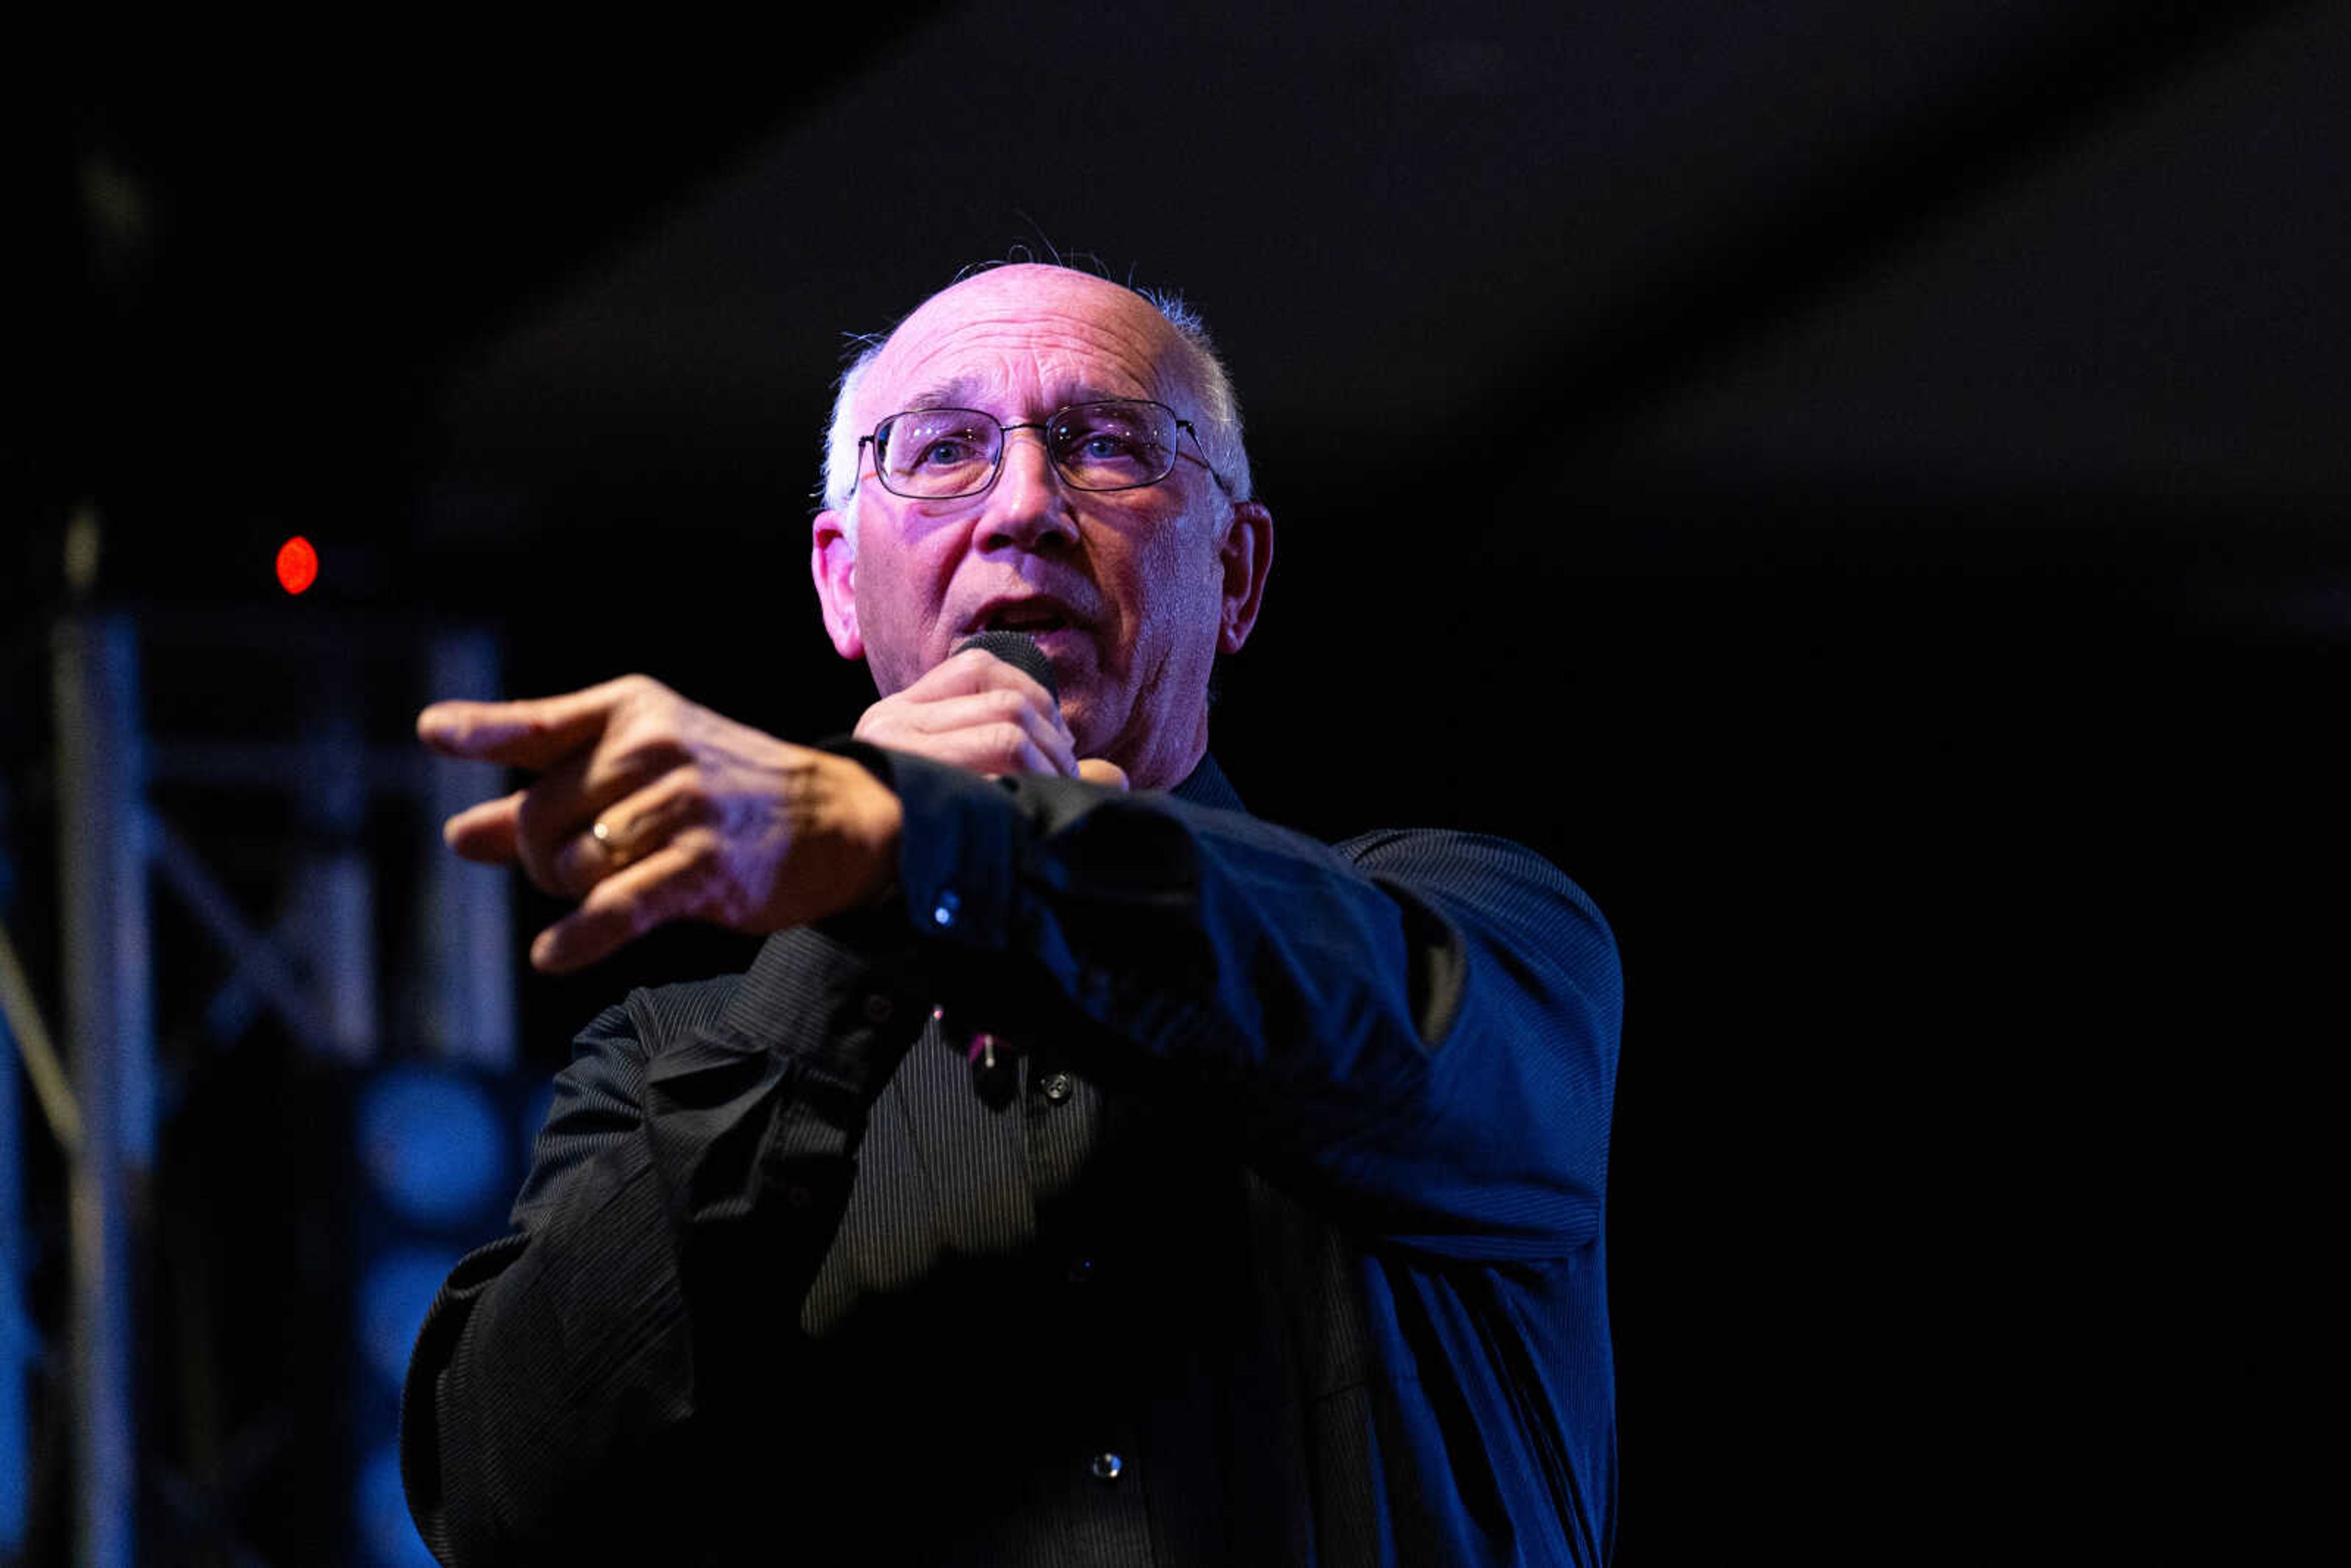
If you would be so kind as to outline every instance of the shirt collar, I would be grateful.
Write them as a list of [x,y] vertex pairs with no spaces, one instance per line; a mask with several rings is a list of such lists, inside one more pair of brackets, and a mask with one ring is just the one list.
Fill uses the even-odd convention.
[[1171,793],[1190,804],[1218,810],[1245,811],[1244,804],[1211,754],[1204,752],[1198,764],[1186,779],[1174,787]]

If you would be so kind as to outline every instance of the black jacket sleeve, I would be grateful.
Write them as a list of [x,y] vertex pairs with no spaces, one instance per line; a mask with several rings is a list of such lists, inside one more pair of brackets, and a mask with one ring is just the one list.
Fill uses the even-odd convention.
[[907,813],[900,874],[913,917],[930,927],[934,971],[948,1006],[982,1026],[1069,1034],[1076,1014],[1098,1070],[1201,1097],[1218,1125],[1237,1134],[1250,1162],[1360,1232],[1439,1255],[1498,1261],[1562,1257],[1598,1234],[1622,1004],[1614,937],[1588,897],[1523,846],[1480,834],[1433,831],[1374,833],[1333,848],[1247,816],[1158,795],[1127,797],[1040,776],[995,781],[894,756],[886,761]]

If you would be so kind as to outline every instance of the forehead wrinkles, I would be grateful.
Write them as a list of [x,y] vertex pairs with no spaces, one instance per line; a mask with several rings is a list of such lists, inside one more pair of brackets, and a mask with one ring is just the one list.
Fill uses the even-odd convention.
[[[896,411],[914,394],[967,378],[1001,400],[1034,393],[1050,399],[1081,387],[1116,395],[1144,395],[1164,401],[1182,382],[1168,367],[1173,337],[1155,312],[1140,317],[1102,309],[1075,313],[1060,305],[1008,300],[983,312],[959,309],[952,319],[926,319],[927,307],[894,333],[862,391],[862,416],[873,420]],[[1045,413],[1042,408],[1010,412]]]

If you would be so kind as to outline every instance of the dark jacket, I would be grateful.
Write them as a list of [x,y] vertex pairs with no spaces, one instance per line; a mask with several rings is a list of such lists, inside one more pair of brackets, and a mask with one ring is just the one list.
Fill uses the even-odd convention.
[[445,1563],[801,1561],[1245,1563],[1597,1563],[1613,1541],[1615,1428],[1601,1218],[1622,992],[1612,937],[1588,898],[1530,851],[1487,836],[1380,832],[1330,848],[1249,818],[1211,759],[1172,794],[1123,796],[1040,777],[1001,780],[863,749],[905,806],[899,887],[886,908],[774,936],[743,976],[633,994],[581,1034],[506,1236],[456,1268],[420,1333],[404,1397],[402,1468],[419,1528]]

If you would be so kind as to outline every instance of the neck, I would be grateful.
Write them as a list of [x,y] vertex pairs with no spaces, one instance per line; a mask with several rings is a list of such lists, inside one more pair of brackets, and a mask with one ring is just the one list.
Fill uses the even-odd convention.
[[1127,772],[1131,789],[1160,790],[1171,789],[1192,773],[1207,749],[1207,723],[1205,710],[1188,729],[1161,730],[1145,736],[1134,746],[1113,748],[1108,757]]

